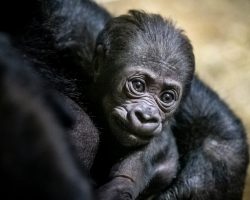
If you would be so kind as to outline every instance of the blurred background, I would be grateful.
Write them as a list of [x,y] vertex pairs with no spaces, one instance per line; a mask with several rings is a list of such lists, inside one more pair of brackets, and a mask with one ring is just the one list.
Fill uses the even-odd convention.
[[[144,0],[95,0],[109,10],[114,16],[126,13],[130,9],[139,9],[160,14],[165,17],[170,17],[176,22],[177,26],[183,28],[192,42],[196,58],[196,72],[199,76],[204,81],[220,94],[220,96],[224,99],[243,121],[248,134],[248,140],[250,144],[250,0],[199,0]],[[250,169],[249,167],[245,190],[244,200],[250,200]]]

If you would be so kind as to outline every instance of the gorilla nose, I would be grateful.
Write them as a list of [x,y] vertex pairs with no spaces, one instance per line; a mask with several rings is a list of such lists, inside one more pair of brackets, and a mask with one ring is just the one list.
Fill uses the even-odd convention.
[[134,113],[138,120],[141,124],[152,123],[158,123],[158,119],[156,113],[154,114],[148,112],[144,112],[141,110],[136,110],[135,113]]
[[161,124],[160,115],[158,109],[152,106],[136,106],[135,108],[131,110],[132,111],[128,113],[129,115],[128,117],[130,121],[131,125],[131,126],[135,128],[136,133],[140,134],[144,134],[145,136],[149,136],[157,134],[161,129],[160,128]]

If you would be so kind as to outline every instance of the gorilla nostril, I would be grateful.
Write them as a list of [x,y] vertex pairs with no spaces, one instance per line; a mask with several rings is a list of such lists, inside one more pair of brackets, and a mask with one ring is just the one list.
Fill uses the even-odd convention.
[[143,123],[158,123],[158,121],[159,121],[157,117],[150,115],[141,111],[135,111],[135,115],[140,122]]
[[156,117],[152,116],[150,120],[150,123],[158,123],[159,121],[160,120]]
[[135,111],[135,115],[140,122],[143,123],[144,123],[146,119],[144,118],[143,113],[139,111]]

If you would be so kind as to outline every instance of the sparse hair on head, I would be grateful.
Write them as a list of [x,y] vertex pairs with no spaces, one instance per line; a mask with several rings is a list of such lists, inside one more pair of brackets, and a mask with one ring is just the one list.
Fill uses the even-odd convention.
[[[149,14],[143,11],[131,10],[127,14],[116,17],[110,20],[106,25],[103,31],[99,35],[96,43],[102,45],[105,59],[108,63],[123,59],[135,63],[142,62],[146,63],[151,60],[165,64],[165,66],[174,66],[177,74],[182,74],[185,91],[187,91],[189,87],[194,74],[195,62],[192,45],[190,41],[182,29],[176,27],[171,19],[165,19],[158,14]],[[108,64],[102,63],[103,67],[109,67]]]

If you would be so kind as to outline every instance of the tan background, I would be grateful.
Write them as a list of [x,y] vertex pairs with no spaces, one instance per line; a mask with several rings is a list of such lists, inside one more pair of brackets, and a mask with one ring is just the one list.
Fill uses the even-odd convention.
[[[117,15],[126,13],[130,9],[138,9],[161,14],[166,17],[170,17],[176,21],[178,26],[183,28],[191,40],[193,44],[196,57],[196,71],[198,75],[216,91],[217,91],[220,95],[238,115],[243,121],[249,135],[250,131],[250,0],[187,0],[106,0],[96,0],[109,10],[112,14]],[[244,200],[250,200],[250,174],[247,179],[245,190]]]

